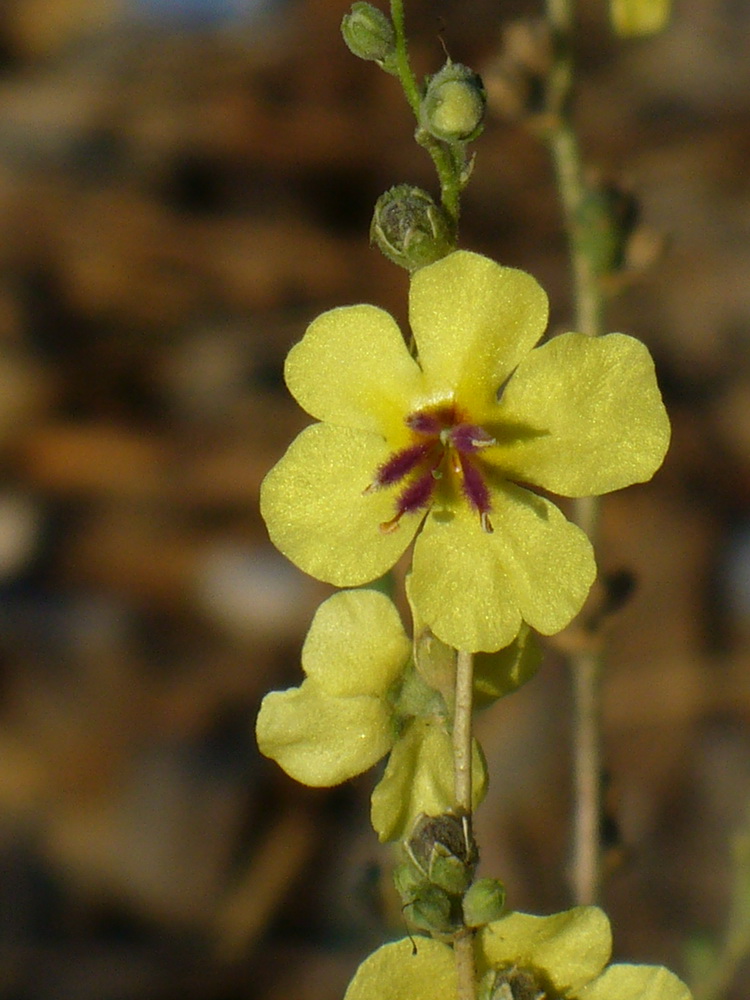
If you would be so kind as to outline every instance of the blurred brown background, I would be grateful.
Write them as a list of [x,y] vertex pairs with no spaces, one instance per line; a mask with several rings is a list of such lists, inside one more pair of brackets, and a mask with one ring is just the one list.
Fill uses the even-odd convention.
[[[381,872],[390,859],[367,825],[372,774],[332,792],[299,789],[255,750],[252,720],[265,690],[299,682],[299,644],[325,588],[298,573],[270,548],[256,508],[259,480],[305,421],[282,387],[282,358],[313,316],[331,305],[370,300],[405,318],[406,277],[367,246],[368,217],[377,194],[396,181],[435,185],[396,81],[349,56],[337,33],[346,0],[247,1],[3,0],[0,13],[0,993],[3,1000],[219,1000],[339,997],[359,959],[403,925]],[[606,892],[619,957],[682,965],[686,940],[721,929],[728,903],[730,838],[746,817],[750,792],[750,79],[750,7],[741,0],[683,0],[663,37],[623,44],[612,39],[602,2],[585,0],[581,16],[579,123],[589,162],[636,194],[642,207],[633,265],[663,247],[644,276],[630,280],[610,311],[610,326],[641,336],[654,352],[674,427],[674,446],[656,481],[606,500],[600,564],[637,574],[637,593],[613,624],[606,698],[611,873]],[[567,905],[569,694],[564,670],[552,651],[538,679],[479,722],[493,783],[478,820],[485,872],[505,877],[512,906],[546,912]],[[555,329],[569,325],[571,308],[564,240],[546,152],[525,130],[490,115],[465,203],[462,244],[533,272],[551,293]],[[503,20],[540,11],[523,1],[408,0],[417,67],[434,71],[447,49],[491,78]]]

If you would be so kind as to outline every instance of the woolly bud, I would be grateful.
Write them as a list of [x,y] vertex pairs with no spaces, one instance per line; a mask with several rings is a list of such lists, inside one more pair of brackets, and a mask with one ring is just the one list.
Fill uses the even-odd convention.
[[480,77],[466,66],[448,61],[428,82],[426,91],[420,107],[420,125],[433,136],[449,143],[470,141],[478,136],[481,130],[486,104],[486,93]]
[[388,259],[412,272],[445,256],[456,248],[452,228],[444,213],[427,192],[419,188],[404,184],[392,188],[380,196],[376,204],[370,231],[370,239]]
[[503,884],[494,878],[483,878],[474,882],[467,890],[462,901],[462,906],[465,924],[469,927],[478,928],[499,919],[504,910],[505,900],[505,889]]
[[388,17],[380,10],[364,0],[357,0],[343,19],[341,25],[341,32],[346,45],[354,55],[365,60],[374,61],[390,72],[394,69],[392,64],[395,51],[395,34],[393,26]]

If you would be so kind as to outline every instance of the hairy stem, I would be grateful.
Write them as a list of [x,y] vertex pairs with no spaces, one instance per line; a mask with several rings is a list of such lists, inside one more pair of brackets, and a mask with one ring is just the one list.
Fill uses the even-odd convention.
[[453,228],[454,244],[457,239],[461,187],[459,179],[459,169],[448,147],[420,126],[420,111],[422,99],[422,92],[410,64],[405,29],[403,0],[391,0],[390,7],[392,21],[396,38],[396,63],[397,73],[406,97],[417,121],[416,141],[428,152],[432,159],[438,176],[441,190],[441,204]]
[[[472,723],[473,701],[473,653],[459,650],[457,654],[453,731],[454,793],[456,809],[468,816],[471,830],[472,796]],[[476,1000],[476,973],[474,953],[474,932],[466,928],[455,937],[454,946],[458,983],[458,1000]]]
[[[603,295],[595,264],[587,250],[586,229],[582,208],[586,192],[580,148],[570,111],[574,72],[572,41],[574,30],[574,0],[546,0],[547,15],[554,40],[556,56],[548,86],[548,109],[551,121],[547,138],[557,182],[569,244],[575,304],[575,327],[580,332],[593,337],[603,334]],[[600,820],[601,812],[601,707],[600,702],[601,654],[582,649],[569,654],[574,700],[574,784],[575,802],[573,826],[572,888],[575,901],[580,904],[594,903],[599,896],[601,876]],[[574,519],[594,543],[599,504],[597,498],[580,498],[574,506]]]

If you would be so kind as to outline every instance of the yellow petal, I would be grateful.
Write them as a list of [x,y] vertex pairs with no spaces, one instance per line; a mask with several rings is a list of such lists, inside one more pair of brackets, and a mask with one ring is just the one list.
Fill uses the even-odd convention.
[[[478,937],[478,956],[481,975],[483,968],[497,968],[511,964],[544,970],[557,990],[564,996],[577,996],[579,990],[598,976],[608,960],[611,952],[611,933],[608,919],[602,910],[593,906],[584,906],[545,917],[522,913],[513,913],[487,926]],[[622,1000],[618,994],[612,994],[607,1000]]]
[[427,519],[415,545],[410,590],[411,597],[423,620],[441,640],[458,649],[491,652],[511,644],[523,620],[543,634],[553,634],[565,627],[580,610],[596,575],[592,548],[584,532],[566,520],[558,508],[550,502],[508,482],[493,492],[491,518],[494,530],[490,535],[482,529],[478,516],[462,503],[453,511],[433,511]]
[[[427,718],[414,719],[399,736],[394,745],[383,777],[374,790],[371,799],[371,822],[381,841],[403,839],[409,835],[417,818],[422,813],[433,816],[452,810],[455,805],[452,744],[450,735],[441,721]],[[473,802],[476,809],[486,793],[487,781],[486,765],[478,743],[473,741]]]
[[500,266],[486,257],[465,251],[458,251],[416,272],[411,279],[409,315],[428,389],[436,401],[451,398],[470,409],[474,420],[480,419],[484,407],[494,403],[495,395],[501,384],[542,335],[547,323],[548,305],[546,294],[532,276],[522,271]]
[[494,653],[478,653],[474,659],[474,704],[477,709],[486,707],[496,700],[516,690],[535,676],[541,663],[542,653],[533,632],[523,623],[520,631],[512,643]]
[[513,478],[538,485],[564,496],[597,495],[650,479],[662,462],[670,439],[669,423],[656,380],[653,362],[647,348],[639,340],[617,333],[594,339],[573,333],[559,336],[532,352],[523,360],[505,388],[498,410],[503,421],[531,428],[535,433],[523,433],[515,443],[488,450],[486,459]]
[[327,424],[314,424],[303,431],[292,443],[286,453],[267,475],[261,487],[260,506],[271,540],[284,555],[310,575],[338,586],[354,586],[374,580],[391,568],[409,544],[419,524],[420,514],[405,515],[395,531],[384,535],[378,526],[394,516],[394,502],[388,491],[363,492],[372,481],[375,471],[389,455],[388,447],[380,436]]
[[340,783],[368,769],[387,753],[392,743],[391,712],[384,699],[370,696],[339,698],[330,695],[308,677],[300,687],[281,692],[272,692],[263,699],[256,724],[256,735],[259,748],[264,755],[273,759],[295,780],[312,787],[329,787]]
[[409,354],[398,326],[388,313],[371,305],[359,305],[333,309],[321,315],[309,326],[303,339],[291,349],[286,361],[285,376],[288,387],[303,408],[317,419],[359,429],[387,434],[396,428],[405,434],[403,422],[411,401],[421,390],[422,376],[419,367]]
[[419,936],[412,939],[405,939],[384,945],[366,959],[359,967],[346,992],[344,1000],[455,1000],[457,993],[456,965],[452,949],[447,945],[433,939]]
[[686,985],[675,975],[663,967],[643,965],[618,964],[608,967],[598,979],[580,993],[580,1000],[692,1000],[692,994]]
[[330,694],[340,697],[368,694],[382,697],[404,669],[411,653],[411,644],[404,630],[396,606],[383,594],[373,590],[352,590],[335,594],[319,606],[302,649],[302,663],[304,671]]

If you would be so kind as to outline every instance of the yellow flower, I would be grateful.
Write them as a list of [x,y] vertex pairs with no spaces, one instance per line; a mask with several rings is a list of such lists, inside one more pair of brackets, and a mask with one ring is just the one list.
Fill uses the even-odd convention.
[[[480,1000],[506,1000],[509,996],[528,997],[534,1000],[692,1000],[686,985],[664,967],[632,964],[606,965],[611,951],[611,933],[607,916],[597,907],[579,907],[552,916],[542,917],[521,913],[513,913],[485,927],[478,936],[476,948]],[[369,956],[356,972],[344,1000],[456,1000],[457,982],[453,950],[447,945],[434,939],[418,938],[414,955],[412,940],[406,939],[385,945]]]
[[547,296],[532,276],[461,250],[417,271],[410,281],[409,316],[418,358],[412,358],[393,318],[370,304],[338,308],[318,316],[287,358],[285,373],[289,389],[305,410],[321,422],[304,429],[263,482],[260,505],[272,540],[284,554],[309,574],[339,586],[355,586],[375,579],[392,567],[415,537],[410,593],[422,619],[440,639],[458,649],[494,651],[511,642],[523,620],[545,635],[564,628],[581,608],[596,573],[592,550],[586,537],[539,489],[570,497],[596,495],[649,479],[660,465],[668,445],[669,426],[647,349],[633,338],[616,333],[594,340],[575,333],[564,334],[535,349],[547,323]]

